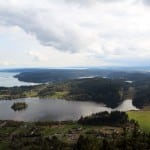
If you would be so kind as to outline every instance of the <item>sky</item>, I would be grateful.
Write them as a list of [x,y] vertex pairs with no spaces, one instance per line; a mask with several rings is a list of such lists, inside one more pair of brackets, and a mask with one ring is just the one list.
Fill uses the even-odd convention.
[[33,0],[0,0],[0,68],[27,67],[49,67],[94,66],[150,66],[150,0],[39,0],[41,1]]

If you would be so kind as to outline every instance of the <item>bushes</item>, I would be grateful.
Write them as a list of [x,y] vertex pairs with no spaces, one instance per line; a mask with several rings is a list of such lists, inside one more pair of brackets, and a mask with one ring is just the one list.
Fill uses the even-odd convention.
[[99,150],[100,146],[100,141],[99,143],[98,139],[94,139],[90,137],[85,137],[81,135],[78,140],[75,146],[74,150]]
[[106,112],[103,112],[94,114],[90,116],[83,118],[81,117],[78,122],[81,124],[86,125],[111,125],[111,126],[115,125],[119,125],[124,124],[128,122],[128,115],[124,112],[115,111],[110,113]]

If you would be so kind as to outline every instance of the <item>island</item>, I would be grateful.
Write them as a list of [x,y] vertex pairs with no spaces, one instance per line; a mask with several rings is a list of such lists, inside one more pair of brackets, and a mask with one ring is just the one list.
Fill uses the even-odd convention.
[[10,107],[15,111],[20,111],[25,109],[29,106],[24,102],[16,102]]

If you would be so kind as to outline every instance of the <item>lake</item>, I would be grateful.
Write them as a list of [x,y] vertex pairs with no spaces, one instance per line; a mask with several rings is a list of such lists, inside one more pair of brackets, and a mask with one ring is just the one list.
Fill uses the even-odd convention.
[[2,72],[0,72],[0,87],[8,87],[19,86],[23,86],[36,85],[36,83],[31,83],[19,81],[18,79],[14,77],[17,73],[18,75],[18,73]]
[[[105,106],[104,105],[92,102],[71,101],[70,101],[54,99],[49,99],[29,98],[23,98],[25,99],[9,100],[4,100],[0,101],[0,120],[8,120],[27,121],[51,121],[49,120],[55,121],[72,120],[76,120],[80,118],[81,116],[85,116],[89,115],[93,113],[105,111],[120,110],[124,111],[131,110],[136,110],[136,108],[132,105],[132,101],[130,100],[125,100],[120,106],[115,109],[112,109]],[[14,102],[26,102],[28,105],[27,109],[20,111],[15,111],[10,107],[12,106]]]
[[[116,108],[114,109],[109,108],[101,104],[96,103],[92,102],[70,101],[54,99],[48,99],[30,98],[26,98],[24,99],[13,100],[9,101],[10,100],[4,100],[0,101],[0,120],[7,120],[28,121],[47,121],[51,120],[53,121],[72,120],[76,120],[80,118],[82,116],[86,116],[97,112],[108,111],[117,110],[121,111],[136,110],[137,108],[132,105],[132,101],[130,100],[126,100]],[[35,83],[31,83],[19,81],[18,79],[13,77],[18,73],[2,72],[0,72],[0,86],[6,87],[21,86],[36,85]],[[14,102],[25,102],[28,104],[28,108],[22,111],[17,112],[12,109],[11,108]]]

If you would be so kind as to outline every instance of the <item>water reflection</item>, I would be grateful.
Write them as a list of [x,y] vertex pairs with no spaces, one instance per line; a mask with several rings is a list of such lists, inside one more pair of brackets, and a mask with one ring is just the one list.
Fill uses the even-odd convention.
[[132,100],[130,99],[128,99],[126,100],[118,106],[115,110],[124,111],[134,110],[138,110],[138,107],[137,109],[134,105],[133,107]]

